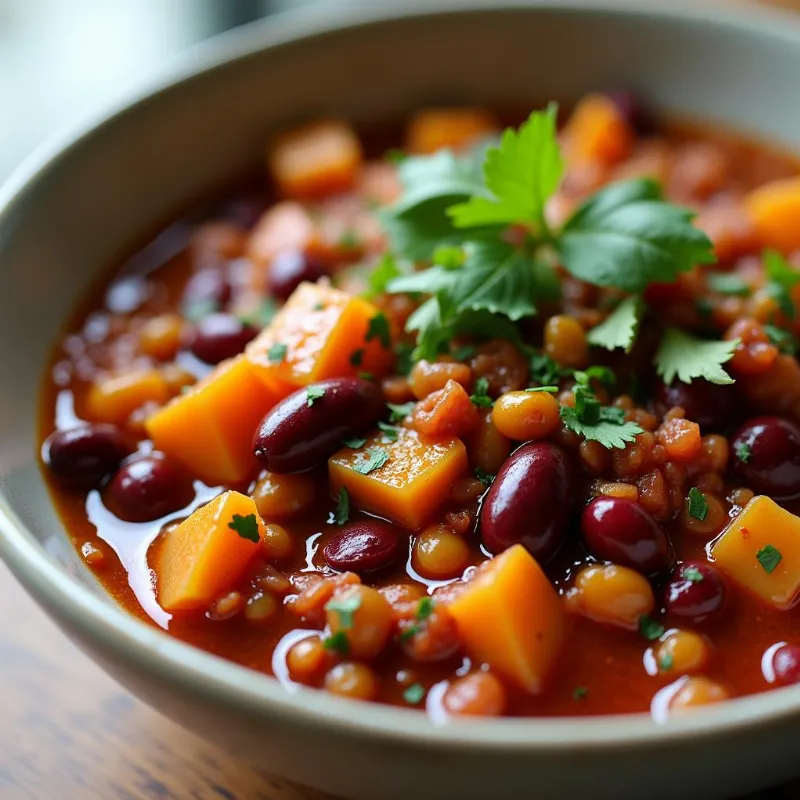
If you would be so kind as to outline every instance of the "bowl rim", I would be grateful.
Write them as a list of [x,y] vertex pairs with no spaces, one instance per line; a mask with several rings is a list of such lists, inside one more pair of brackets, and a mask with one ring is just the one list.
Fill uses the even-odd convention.
[[[657,723],[647,714],[558,717],[524,717],[437,724],[419,711],[341,699],[310,688],[290,691],[273,677],[246,668],[182,642],[94,593],[87,585],[66,571],[35,539],[0,492],[0,555],[31,594],[89,639],[96,640],[145,672],[154,672],[173,682],[189,683],[207,697],[265,717],[280,717],[361,737],[443,751],[469,748],[484,751],[576,751],[602,753],[622,746],[631,750],[692,738],[723,735],[787,719],[800,713],[800,685],[727,701],[694,718]],[[0,187],[0,236],[36,189],[78,145],[163,92],[212,73],[230,62],[246,60],[264,50],[290,47],[298,40],[314,40],[348,29],[387,24],[409,18],[427,18],[536,10],[558,13],[684,20],[691,24],[722,27],[789,41],[800,52],[800,25],[794,13],[735,0],[725,4],[676,0],[664,7],[656,0],[443,0],[433,5],[423,0],[406,0],[404,4],[349,3],[296,9],[237,28],[190,47],[152,77],[63,130],[38,147]]]

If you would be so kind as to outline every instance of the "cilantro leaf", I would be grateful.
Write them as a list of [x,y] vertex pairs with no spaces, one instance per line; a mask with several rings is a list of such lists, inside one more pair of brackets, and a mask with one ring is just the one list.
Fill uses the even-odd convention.
[[674,656],[670,653],[664,653],[659,656],[658,662],[659,672],[666,672],[673,668],[674,664]]
[[772,573],[783,559],[781,552],[771,544],[767,544],[764,548],[758,550],[756,556],[758,561],[764,570],[768,573]]
[[691,487],[689,491],[687,500],[688,510],[688,514],[692,517],[701,521],[705,520],[708,512],[708,503],[703,492],[696,487]]
[[387,403],[390,413],[390,422],[400,422],[413,412],[415,404],[412,400],[404,404],[399,404]]
[[415,618],[419,620],[424,620],[431,616],[435,607],[435,600],[427,595],[420,598],[415,614]]
[[242,538],[257,543],[260,539],[258,520],[254,514],[245,515],[233,514],[232,520],[228,523],[228,527],[236,532]]
[[566,427],[576,433],[585,437],[586,441],[597,441],[610,449],[624,449],[627,443],[632,443],[643,430],[640,426],[632,422],[619,422],[616,417],[607,416],[607,412],[620,411],[622,409],[602,409],[600,419],[593,423],[585,423],[579,419],[575,409],[567,406],[561,406],[561,419]]
[[767,288],[770,296],[774,298],[781,312],[792,321],[795,317],[795,306],[791,294],[792,289],[800,282],[800,271],[792,267],[781,254],[773,250],[766,250],[763,255],[764,270],[768,281]]
[[360,609],[362,602],[362,598],[360,594],[351,594],[341,598],[334,598],[328,601],[325,606],[325,610],[336,613],[342,630],[347,630],[352,628],[354,624],[354,614]]
[[316,401],[324,396],[326,388],[318,386],[311,385],[306,388],[307,407],[313,406]]
[[656,370],[666,384],[670,384],[676,376],[684,383],[689,383],[695,378],[703,378],[715,384],[730,384],[735,382],[721,366],[732,358],[739,340],[725,341],[714,341],[702,340],[676,328],[668,328],[663,335],[655,357]]
[[543,385],[553,385],[557,384],[560,378],[569,376],[572,370],[562,367],[549,356],[544,353],[533,353],[530,358],[531,381]]
[[286,355],[288,349],[287,345],[277,342],[270,346],[267,352],[267,358],[270,363],[282,362]]
[[352,449],[357,449],[361,447],[366,443],[367,439],[362,437],[350,437],[341,441],[343,445]]
[[379,429],[383,434],[387,438],[391,441],[397,441],[399,434],[398,429],[396,426],[385,423],[386,422],[379,421],[377,424]]
[[391,334],[388,320],[384,312],[378,311],[369,321],[365,339],[368,342],[377,338],[383,347],[387,349],[391,348]]
[[706,283],[709,289],[723,295],[746,297],[751,295],[752,291],[750,287],[739,274],[732,272],[709,272],[706,276]]
[[422,684],[418,683],[414,683],[404,690],[403,695],[404,700],[411,705],[416,705],[422,700],[425,695],[425,690]]
[[394,256],[391,252],[387,252],[382,255],[380,259],[369,275],[368,282],[368,286],[364,294],[366,297],[371,298],[386,292],[388,286],[391,281],[403,274]]
[[608,317],[588,333],[587,339],[590,344],[610,350],[621,348],[627,353],[629,353],[635,341],[644,308],[641,298],[637,296],[631,296],[622,301]]
[[543,227],[544,204],[557,188],[564,170],[564,162],[560,152],[556,136],[557,107],[551,104],[545,111],[534,111],[518,130],[508,129],[504,132],[499,146],[487,148],[483,168],[486,192],[475,193],[465,202],[453,206],[447,211],[457,228],[528,223]]
[[477,467],[474,471],[475,477],[482,483],[486,486],[491,486],[494,481],[496,476],[483,470]]
[[556,393],[559,391],[559,387],[554,385],[549,386],[544,386],[530,387],[523,390],[528,393],[546,392],[547,393]]
[[577,277],[595,285],[615,287],[630,292],[642,291],[651,281],[672,282],[681,273],[700,263],[713,263],[715,259],[711,242],[706,235],[692,224],[693,213],[664,201],[660,186],[652,179],[636,179],[609,185],[586,200],[567,222],[554,244],[566,269]]
[[736,455],[745,465],[749,460],[751,456],[751,446],[747,442],[739,441],[734,444],[734,450]]
[[638,628],[641,635],[646,639],[652,641],[659,639],[664,634],[665,630],[664,625],[653,619],[647,615],[644,615],[639,618]]
[[434,296],[422,303],[409,317],[406,323],[406,331],[417,333],[417,344],[412,354],[412,358],[416,360],[435,360],[436,356],[447,347],[451,331],[449,327],[445,325],[439,297]]
[[573,689],[572,695],[573,699],[577,701],[585,699],[588,694],[588,689],[583,686],[578,686]]
[[359,348],[351,353],[349,359],[349,363],[353,366],[360,366],[363,360],[365,352],[363,348]]
[[389,455],[384,449],[375,447],[368,450],[365,458],[357,462],[353,465],[353,469],[360,474],[366,475],[384,466],[389,461]]
[[336,508],[333,515],[333,519],[337,525],[343,525],[349,520],[350,508],[350,503],[349,494],[343,486],[338,495]]
[[323,639],[323,645],[325,649],[341,655],[347,655],[350,649],[349,642],[347,635],[342,629],[333,634]]
[[477,347],[474,345],[464,345],[453,350],[451,354],[456,361],[464,362],[476,355],[477,351]]
[[475,381],[473,394],[469,397],[474,405],[480,408],[491,408],[494,402],[488,393],[489,385],[489,381],[485,376],[481,376]]
[[696,567],[691,567],[691,566],[684,569],[680,572],[681,577],[692,583],[701,583],[704,579],[703,573]]

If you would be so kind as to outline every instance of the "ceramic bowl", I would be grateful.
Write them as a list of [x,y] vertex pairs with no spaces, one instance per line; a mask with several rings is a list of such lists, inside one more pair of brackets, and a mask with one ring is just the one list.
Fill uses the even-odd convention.
[[785,780],[800,770],[800,686],[731,702],[662,726],[645,715],[573,719],[512,719],[436,726],[421,713],[347,701],[305,689],[290,694],[275,681],[192,648],[131,617],[107,597],[77,559],[50,502],[36,458],[36,412],[45,358],[71,308],[102,271],[178,210],[260,159],[268,132],[305,116],[335,111],[359,123],[398,117],[423,103],[448,101],[507,106],[556,98],[566,103],[598,85],[634,86],[665,111],[716,121],[789,146],[800,147],[800,28],[790,16],[740,7],[574,0],[418,3],[408,0],[391,6],[329,7],[257,24],[217,39],[192,52],[155,85],[37,153],[0,192],[0,553],[30,592],[78,644],[129,689],[170,717],[276,775],[354,799],[576,797],[583,791],[596,798],[729,796]]

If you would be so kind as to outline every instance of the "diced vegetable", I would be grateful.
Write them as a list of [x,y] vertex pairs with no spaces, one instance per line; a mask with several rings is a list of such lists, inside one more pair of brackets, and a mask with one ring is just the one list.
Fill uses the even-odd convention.
[[770,605],[783,610],[791,607],[800,593],[800,518],[782,508],[767,496],[755,496],[730,523],[713,546],[711,553],[719,568],[732,579]]
[[86,414],[92,421],[112,423],[124,423],[131,413],[148,402],[163,404],[169,399],[170,393],[165,379],[158,370],[148,369],[129,372],[123,374],[110,376],[99,379],[92,386],[87,396]]
[[494,116],[485,110],[474,108],[434,108],[418,112],[410,120],[406,136],[407,150],[416,154],[431,154],[442,148],[459,149],[498,132],[499,127]]
[[166,611],[190,610],[205,606],[235,585],[251,560],[261,548],[265,533],[263,524],[257,513],[255,503],[251,498],[234,491],[228,491],[197,510],[177,527],[166,534],[154,566],[157,576],[158,601]]
[[248,257],[258,264],[269,264],[280,252],[296,250],[305,252],[314,251],[320,247],[315,223],[307,209],[299,203],[291,201],[285,201],[276,204],[263,214],[253,230],[249,240]]
[[800,176],[770,182],[755,189],[746,196],[745,201],[746,208],[755,227],[758,238],[762,247],[776,249],[786,254],[800,248]]
[[187,467],[193,474],[210,484],[234,483],[245,479],[256,471],[257,467],[253,454],[252,441],[255,431],[263,416],[290,391],[270,382],[259,372],[264,371],[242,356],[221,364],[208,376],[149,417],[146,422],[146,428],[156,448]]
[[603,95],[591,94],[584,97],[575,108],[566,126],[564,133],[569,155],[578,162],[585,161],[594,161],[613,165],[630,155],[634,140],[634,133],[611,99]]
[[332,492],[335,496],[343,486],[349,494],[351,505],[392,520],[412,529],[420,528],[444,502],[453,481],[467,471],[466,449],[461,441],[453,438],[429,439],[405,428],[398,428],[396,441],[380,432],[372,435],[358,450],[345,447],[330,459],[329,468]]
[[268,165],[281,195],[293,198],[314,198],[350,189],[354,184],[362,162],[362,149],[358,137],[348,124],[339,120],[321,120],[288,132],[277,138],[268,151]]
[[540,693],[561,651],[566,631],[566,617],[562,602],[538,563],[522,545],[515,545],[486,564],[468,586],[449,603],[448,609],[456,621],[460,637],[468,655],[476,661],[483,662],[530,693]]
[[[332,377],[356,376],[363,371],[378,376],[386,372],[392,362],[386,319],[370,303],[327,285],[303,283],[295,291],[269,325],[247,348],[248,358],[258,365],[268,380],[296,387]],[[275,345],[286,346],[279,359],[270,356]]]

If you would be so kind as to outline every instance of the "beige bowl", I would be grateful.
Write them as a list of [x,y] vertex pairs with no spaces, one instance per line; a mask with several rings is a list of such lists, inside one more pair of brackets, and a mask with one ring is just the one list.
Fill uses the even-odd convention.
[[667,110],[712,119],[800,147],[800,29],[790,16],[743,9],[602,1],[442,3],[434,10],[408,0],[386,9],[345,10],[340,6],[254,25],[198,48],[155,85],[94,123],[39,151],[0,192],[0,553],[32,594],[73,638],[127,687],[167,715],[274,774],[346,796],[360,798],[442,798],[591,797],[720,797],[779,782],[800,771],[800,686],[736,701],[662,726],[645,716],[569,719],[515,719],[436,726],[420,713],[346,701],[308,690],[288,693],[276,682],[185,645],[129,616],[105,596],[74,554],[49,501],[36,460],[35,413],[43,363],[62,320],[101,270],[176,210],[258,159],[268,131],[302,116],[334,111],[361,122],[399,115],[424,102],[448,100],[504,105],[553,98],[569,101],[592,87],[619,84],[636,86]]

